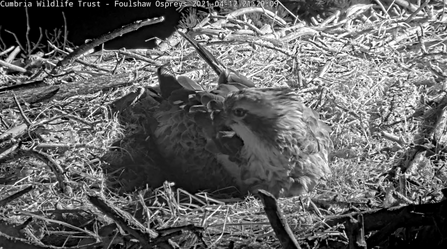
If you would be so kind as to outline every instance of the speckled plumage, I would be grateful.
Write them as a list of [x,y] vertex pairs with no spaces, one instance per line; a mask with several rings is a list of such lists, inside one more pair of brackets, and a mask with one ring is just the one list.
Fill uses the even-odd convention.
[[152,140],[155,144],[159,152],[166,162],[166,166],[163,170],[170,180],[176,183],[176,186],[192,192],[203,190],[213,191],[239,185],[235,183],[235,179],[227,169],[222,164],[225,160],[218,160],[219,156],[205,149],[209,139],[205,129],[208,123],[198,122],[199,121],[193,112],[200,103],[200,98],[188,98],[192,95],[201,96],[200,93],[204,93],[200,85],[184,76],[176,76],[168,66],[162,66],[157,71],[159,82],[159,91],[161,96],[160,103],[153,111],[152,116],[156,124],[151,132],[153,135]]
[[[170,172],[176,172],[177,177],[175,181],[181,185],[189,185],[193,189],[203,189],[208,186],[230,186],[234,183],[242,193],[250,192],[256,193],[258,189],[264,189],[276,196],[296,196],[312,190],[318,181],[330,172],[328,164],[328,156],[332,145],[329,135],[329,127],[320,120],[317,113],[304,105],[297,94],[290,89],[280,88],[253,88],[255,83],[233,71],[223,70],[221,66],[212,66],[220,76],[218,88],[208,93],[196,87],[193,82],[176,79],[174,75],[161,67],[158,72],[163,98],[165,99],[155,113],[158,125],[154,133],[157,145],[163,155],[170,163]],[[212,56],[205,48],[184,34],[204,58]],[[208,59],[207,63],[216,63],[215,58]]]
[[[227,97],[224,104],[225,124],[233,130],[243,140],[244,144],[241,153],[242,182],[253,192],[260,188],[265,189],[278,197],[281,191],[286,196],[299,195],[313,189],[319,179],[331,172],[328,163],[328,156],[332,145],[329,135],[329,127],[319,120],[318,114],[311,109],[304,106],[297,94],[289,89],[279,88],[252,88],[236,92]],[[243,110],[246,114],[241,117],[234,114],[236,110]]]
[[154,114],[154,118],[158,121],[158,125],[154,132],[155,138],[155,142],[160,152],[167,162],[169,168],[167,171],[177,186],[193,192],[201,190],[217,190],[236,185],[232,177],[229,172],[225,170],[215,155],[205,149],[207,141],[201,127],[197,125],[194,119],[177,106],[164,100]]

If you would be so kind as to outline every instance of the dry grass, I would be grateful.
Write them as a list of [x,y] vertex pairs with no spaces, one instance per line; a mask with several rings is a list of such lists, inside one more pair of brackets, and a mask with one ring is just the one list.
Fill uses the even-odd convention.
[[[317,247],[324,247],[325,240],[339,240],[342,246],[347,240],[342,228],[324,226],[325,217],[355,210],[365,210],[411,203],[439,201],[442,196],[439,191],[446,186],[447,178],[444,152],[434,149],[430,156],[420,156],[405,174],[404,191],[388,173],[414,144],[427,118],[424,114],[433,102],[444,96],[447,67],[445,23],[426,20],[422,23],[406,25],[404,16],[353,23],[348,29],[339,27],[322,31],[319,35],[302,37],[289,41],[282,47],[290,56],[267,47],[245,43],[211,43],[206,47],[224,64],[250,77],[261,87],[288,86],[296,88],[308,105],[318,110],[331,126],[335,149],[331,166],[333,173],[308,196],[317,199],[316,206],[307,204],[308,198],[279,199],[282,210],[299,241]],[[110,168],[103,158],[120,139],[144,132],[144,126],[139,125],[137,116],[133,122],[121,123],[108,105],[138,88],[156,84],[155,66],[139,60],[129,60],[120,65],[116,74],[133,72],[133,82],[130,86],[57,100],[37,106],[23,105],[23,114],[33,123],[49,121],[31,129],[16,153],[2,160],[0,168],[0,200],[32,185],[33,190],[1,207],[3,219],[19,224],[34,217],[27,229],[39,240],[57,246],[83,245],[95,242],[94,236],[111,239],[116,231],[108,232],[104,226],[114,222],[91,205],[86,194],[101,195],[112,205],[134,215],[145,227],[159,229],[191,224],[204,228],[203,239],[210,248],[227,248],[233,243],[236,248],[280,248],[279,244],[263,211],[262,203],[253,197],[237,202],[226,202],[205,193],[191,194],[173,189],[167,184],[153,191],[119,175],[124,171],[119,169],[105,174]],[[187,74],[207,88],[214,88],[217,77],[185,41],[156,60],[162,63],[170,62],[177,74]],[[47,80],[52,84],[71,84],[103,73],[74,62],[70,69],[77,72]],[[1,132],[25,122],[18,108],[1,109]],[[42,151],[64,170],[69,191],[62,192],[49,162],[34,156],[32,150]],[[200,239],[190,231],[172,239],[182,248],[202,248]],[[83,59],[104,68],[114,69],[116,61],[113,57],[108,62],[92,56]],[[129,154],[132,148],[121,145],[122,149],[108,156],[115,161]],[[0,70],[0,80],[14,80],[18,78]],[[119,191],[130,187],[140,187],[135,191]],[[390,135],[397,137],[397,142],[389,139]],[[402,193],[405,198],[400,198],[396,193]]]

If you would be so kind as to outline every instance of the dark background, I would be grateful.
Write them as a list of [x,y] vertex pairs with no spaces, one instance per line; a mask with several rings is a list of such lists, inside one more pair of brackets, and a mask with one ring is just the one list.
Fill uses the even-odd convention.
[[[143,19],[161,16],[165,16],[165,21],[161,23],[140,28],[139,30],[127,34],[108,42],[103,46],[107,49],[118,49],[124,47],[129,49],[136,48],[151,48],[155,47],[155,40],[150,38],[156,37],[163,39],[171,35],[175,30],[181,19],[181,13],[177,11],[175,7],[164,8],[155,6],[146,8],[142,7],[114,7],[113,1],[101,1],[101,7],[78,7],[78,1],[72,0],[74,7],[36,7],[36,1],[32,0],[34,7],[28,8],[29,24],[30,29],[29,34],[29,40],[32,42],[37,42],[42,32],[41,46],[46,46],[46,39],[52,40],[55,37],[56,29],[59,29],[60,41],[63,37],[64,20],[62,12],[65,16],[68,33],[67,39],[76,45],[80,45],[84,43],[86,39],[92,39],[109,32],[124,25]],[[24,7],[8,7],[6,8],[0,8],[0,48],[6,48],[13,45],[17,45],[17,42],[13,35],[5,31],[6,30],[15,33],[22,46],[26,46],[26,35],[27,25],[26,12]],[[154,5],[156,0],[146,0]],[[123,4],[129,1],[121,0]],[[105,3],[109,3],[108,7]]]

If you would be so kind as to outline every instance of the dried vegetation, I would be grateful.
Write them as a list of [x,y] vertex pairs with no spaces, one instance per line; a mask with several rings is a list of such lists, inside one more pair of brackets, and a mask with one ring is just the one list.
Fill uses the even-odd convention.
[[[332,155],[332,175],[307,196],[277,200],[278,204],[298,243],[305,248],[365,248],[361,242],[366,237],[367,248],[442,247],[447,235],[447,208],[441,191],[447,184],[446,149],[446,135],[447,19],[444,8],[431,3],[411,15],[397,4],[384,11],[386,6],[361,5],[349,8],[337,21],[323,22],[316,26],[293,25],[290,21],[284,26],[261,14],[227,21],[236,25],[210,29],[211,25],[226,19],[216,18],[199,24],[193,32],[208,40],[207,47],[224,64],[245,74],[261,87],[289,86],[300,92],[308,105],[319,111],[331,126],[335,149]],[[264,212],[263,202],[253,197],[225,199],[206,192],[192,194],[163,182],[163,177],[157,174],[156,155],[145,142],[147,124],[144,107],[152,103],[142,103],[137,111],[117,113],[136,103],[117,101],[128,95],[139,96],[147,87],[157,84],[155,68],[169,62],[177,74],[186,74],[207,88],[212,88],[217,77],[188,44],[175,34],[166,50],[136,55],[128,50],[83,56],[55,71],[54,66],[64,55],[59,49],[53,48],[54,53],[35,55],[36,65],[17,69],[5,58],[13,52],[5,48],[0,53],[0,135],[0,244],[7,248],[162,248],[281,248],[280,244]],[[257,18],[270,28],[255,27],[250,18]],[[220,33],[224,40],[217,39],[213,32]],[[152,190],[147,184],[161,186]],[[262,38],[253,35],[261,32]]]

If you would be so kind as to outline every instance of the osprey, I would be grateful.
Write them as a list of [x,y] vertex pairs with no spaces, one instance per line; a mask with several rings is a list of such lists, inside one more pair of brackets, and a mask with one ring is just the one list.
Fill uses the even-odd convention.
[[[246,77],[233,70],[227,68],[214,58],[210,52],[192,38],[179,31],[179,33],[193,45],[199,54],[214,70],[219,75],[218,86],[214,91],[204,91],[197,83],[183,76],[176,77],[167,67],[159,67],[158,74],[161,94],[165,100],[155,115],[158,125],[155,130],[155,136],[163,155],[173,160],[172,170],[179,170],[192,173],[182,175],[178,181],[183,182],[196,182],[203,181],[218,184],[220,179],[222,185],[235,185],[242,192],[256,193],[260,189],[267,190],[275,196],[296,196],[312,190],[319,180],[330,173],[329,156],[332,144],[329,134],[330,130],[315,111],[305,106],[298,95],[289,88],[256,88],[254,83]],[[198,180],[199,176],[204,180]]]

